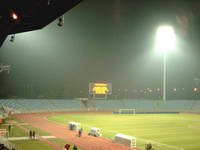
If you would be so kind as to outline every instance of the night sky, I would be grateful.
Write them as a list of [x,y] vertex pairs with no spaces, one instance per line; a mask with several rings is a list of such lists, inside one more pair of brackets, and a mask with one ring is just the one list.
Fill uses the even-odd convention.
[[[87,93],[89,81],[107,81],[113,84],[113,89],[137,89],[150,87],[162,87],[162,56],[155,53],[154,48],[155,32],[158,25],[167,24],[173,25],[177,32],[178,41],[177,46],[177,51],[168,54],[167,59],[167,84],[168,88],[177,87],[194,87],[194,78],[200,77],[200,52],[199,48],[200,44],[199,7],[198,3],[184,3],[173,1],[154,1],[152,4],[151,0],[85,0],[65,14],[65,24],[62,28],[57,26],[57,20],[41,30],[19,34],[17,34],[14,43],[9,42],[9,36],[0,50],[0,62],[11,65],[11,71],[9,75],[5,73],[1,73],[1,91],[7,89],[9,90],[3,94],[16,95],[24,95],[25,87],[29,87],[37,95],[41,95],[55,91],[59,92],[64,91],[72,97],[79,96],[80,91]],[[182,26],[177,20],[178,15],[187,17],[189,21],[187,35],[182,35],[180,30]]]

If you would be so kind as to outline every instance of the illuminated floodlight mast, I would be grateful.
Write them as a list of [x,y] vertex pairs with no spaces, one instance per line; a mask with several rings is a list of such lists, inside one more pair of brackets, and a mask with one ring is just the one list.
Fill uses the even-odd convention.
[[166,26],[161,26],[157,29],[156,36],[155,46],[155,50],[162,53],[163,57],[163,101],[167,100],[166,99],[166,60],[167,54],[171,51],[175,50],[176,46],[176,36],[174,30],[172,26],[170,26],[164,25]]

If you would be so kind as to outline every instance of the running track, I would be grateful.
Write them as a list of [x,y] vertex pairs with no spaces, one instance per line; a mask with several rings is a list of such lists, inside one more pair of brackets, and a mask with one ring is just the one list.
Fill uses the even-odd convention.
[[[21,114],[13,115],[13,117],[28,123],[32,126],[47,132],[56,137],[64,140],[77,145],[77,146],[82,148],[85,150],[138,150],[140,149],[129,148],[123,145],[115,143],[112,140],[101,137],[96,137],[88,136],[87,133],[83,133],[83,135],[82,137],[78,137],[76,136],[77,132],[68,130],[67,124],[66,126],[58,123],[46,120],[44,117],[46,117],[50,115],[52,115],[52,113],[43,113],[41,114],[33,113],[31,114]],[[53,114],[57,114],[59,113],[55,113]]]

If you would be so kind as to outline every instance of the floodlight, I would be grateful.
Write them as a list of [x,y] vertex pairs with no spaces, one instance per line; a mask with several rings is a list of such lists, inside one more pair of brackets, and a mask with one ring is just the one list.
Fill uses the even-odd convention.
[[64,25],[64,15],[60,17],[59,17],[58,21],[59,21],[57,25],[61,27]]
[[155,43],[156,41],[155,45],[156,51],[159,51],[165,53],[167,52],[175,49],[176,41],[176,37],[173,27],[169,26],[165,25],[167,26],[160,26],[157,30],[156,35],[156,39]]
[[10,39],[10,42],[14,42],[15,38],[15,34],[13,34]]
[[11,15],[14,20],[17,20],[18,19],[18,15],[17,14],[13,12]]

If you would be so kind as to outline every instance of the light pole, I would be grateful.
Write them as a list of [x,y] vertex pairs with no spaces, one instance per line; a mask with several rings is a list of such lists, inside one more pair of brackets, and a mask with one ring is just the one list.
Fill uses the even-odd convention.
[[166,99],[166,55],[164,52],[163,57],[163,101],[167,100]]
[[163,101],[167,100],[166,99],[166,75],[167,77],[166,70],[167,68],[166,63],[167,59],[166,56],[167,58],[167,53],[168,53],[173,50],[175,49],[176,37],[173,27],[169,26],[168,26],[164,25],[166,26],[161,26],[157,29],[156,36],[155,50],[162,53],[163,57]]

